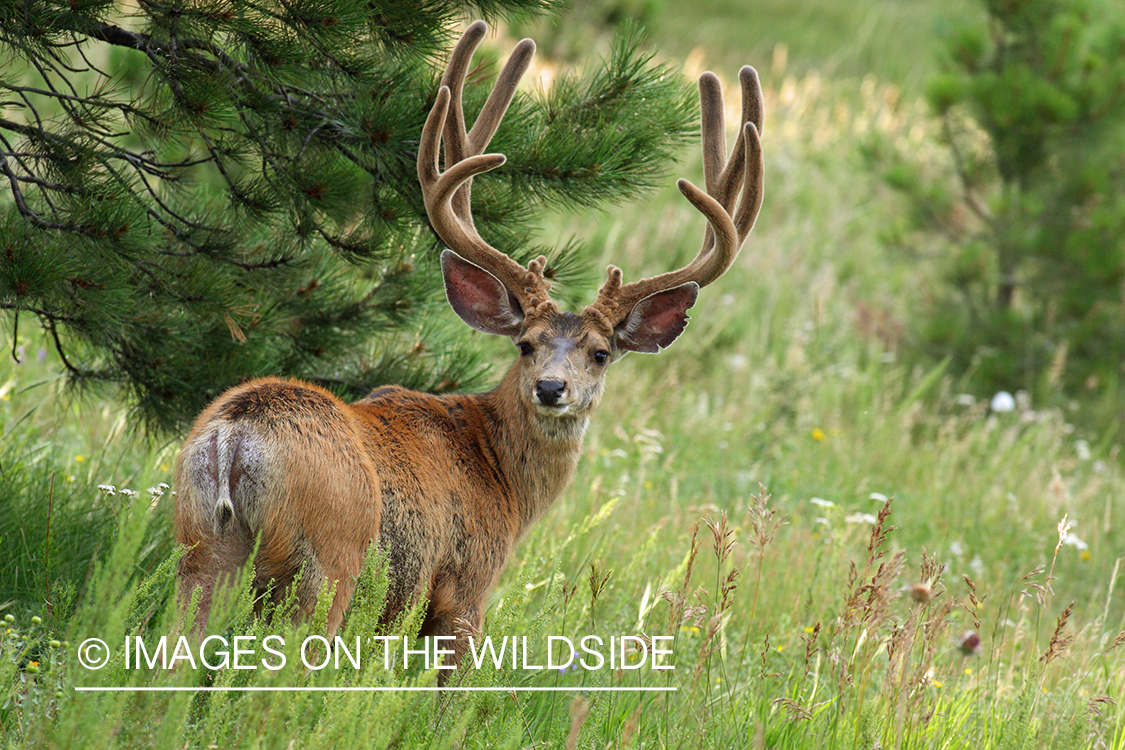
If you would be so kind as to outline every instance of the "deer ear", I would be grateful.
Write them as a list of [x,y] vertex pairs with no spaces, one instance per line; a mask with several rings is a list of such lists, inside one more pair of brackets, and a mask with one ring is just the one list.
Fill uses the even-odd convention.
[[687,310],[695,304],[699,288],[695,282],[689,282],[680,286],[652,294],[637,303],[626,318],[615,330],[617,348],[627,351],[654,353],[668,346],[682,333],[688,321]]
[[476,265],[465,260],[448,248],[441,254],[441,264],[447,298],[452,308],[467,325],[482,332],[512,337],[519,335],[524,318],[523,312],[515,298],[495,276]]

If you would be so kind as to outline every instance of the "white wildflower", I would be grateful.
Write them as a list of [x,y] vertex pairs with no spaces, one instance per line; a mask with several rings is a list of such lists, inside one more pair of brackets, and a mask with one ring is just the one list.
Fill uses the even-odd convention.
[[1088,544],[1078,536],[1073,534],[1068,534],[1063,541],[1064,546],[1065,545],[1074,547],[1080,551],[1088,550]]
[[878,520],[874,514],[858,512],[845,516],[844,521],[847,523],[864,524],[874,525]]
[[1000,413],[1012,412],[1016,406],[1016,402],[1013,396],[1008,391],[1000,391],[993,396],[990,403],[990,407],[993,412]]

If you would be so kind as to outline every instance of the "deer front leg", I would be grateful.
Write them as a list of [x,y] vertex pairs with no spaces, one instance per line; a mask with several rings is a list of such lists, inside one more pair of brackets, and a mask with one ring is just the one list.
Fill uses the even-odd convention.
[[469,649],[469,638],[479,638],[483,623],[483,601],[472,605],[436,610],[432,607],[419,632],[420,637],[440,636],[453,638],[452,642],[443,641],[440,648],[445,652],[453,651],[445,654],[440,663],[444,668],[439,667],[439,685],[444,686],[450,679],[454,679],[458,671],[463,669],[464,655]]

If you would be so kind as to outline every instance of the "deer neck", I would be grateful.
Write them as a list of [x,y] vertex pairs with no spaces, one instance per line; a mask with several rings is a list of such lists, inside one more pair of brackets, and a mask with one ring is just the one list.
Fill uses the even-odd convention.
[[495,418],[496,429],[493,435],[493,450],[500,470],[508,482],[510,489],[523,510],[523,525],[524,529],[547,510],[572,480],[579,459],[588,421],[587,416],[568,416],[554,417],[541,415],[521,396],[514,366],[495,390],[481,396],[487,409]]

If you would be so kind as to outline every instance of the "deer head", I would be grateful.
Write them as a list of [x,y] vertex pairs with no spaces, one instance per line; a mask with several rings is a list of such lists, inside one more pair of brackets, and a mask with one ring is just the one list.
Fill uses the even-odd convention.
[[[504,164],[504,155],[483,153],[497,129],[534,54],[535,44],[528,38],[516,45],[471,129],[467,129],[462,104],[462,91],[471,57],[488,29],[480,20],[469,27],[454,50],[420,138],[418,170],[427,212],[435,232],[449,248],[442,253],[441,262],[448,302],[465,323],[478,330],[511,338],[521,354],[504,380],[528,410],[543,419],[584,419],[600,400],[607,366],[626,352],[656,352],[670,345],[684,329],[700,288],[719,278],[731,265],[755,221],[763,196],[763,168],[759,134],[762,123],[762,99],[757,74],[749,65],[740,71],[743,123],[729,161],[726,156],[722,94],[719,80],[709,72],[699,78],[706,191],[681,178],[677,187],[709,221],[702,246],[695,259],[681,269],[625,284],[621,270],[612,265],[595,301],[578,313],[561,312],[549,295],[550,283],[544,278],[545,256],[532,260],[525,268],[484,241],[476,230],[470,209],[472,177]],[[439,169],[438,156],[444,141],[445,171]]]

